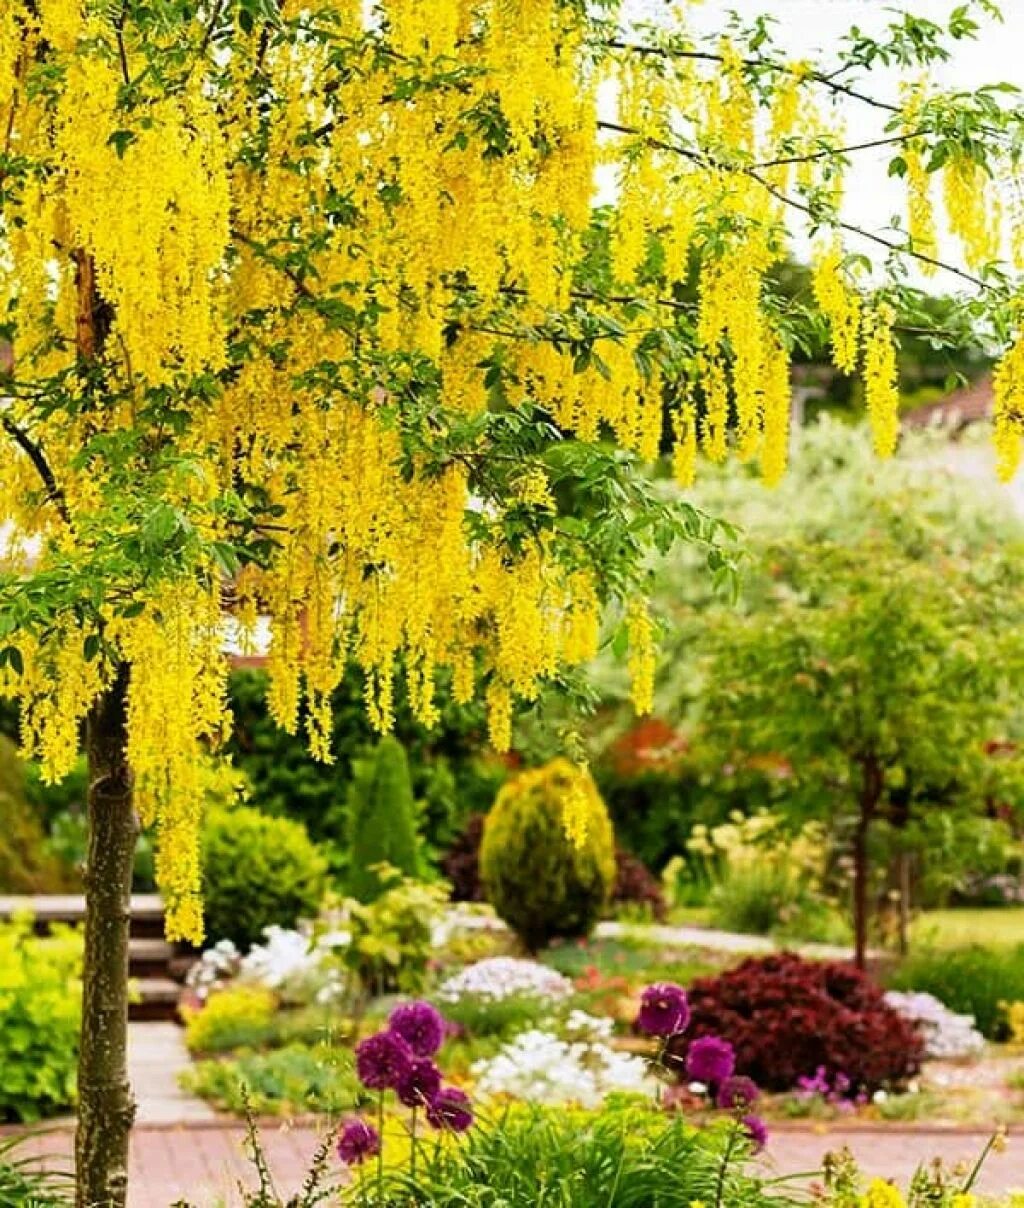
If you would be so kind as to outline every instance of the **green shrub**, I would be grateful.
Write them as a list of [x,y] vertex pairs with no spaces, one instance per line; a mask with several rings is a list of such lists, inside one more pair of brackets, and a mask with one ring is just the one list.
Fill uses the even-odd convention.
[[78,1037],[81,1014],[81,986],[82,938],[78,932],[64,928],[47,937],[35,937],[28,917],[0,925],[0,1119],[31,1121],[69,1108],[75,1102]]
[[423,873],[416,827],[415,807],[408,762],[404,748],[396,739],[386,736],[366,759],[356,761],[349,799],[349,866],[347,884],[349,895],[364,903],[372,902],[382,891],[382,883],[377,865],[386,864],[414,880]]
[[[590,774],[558,758],[543,767],[525,772],[503,786],[486,821],[480,855],[481,877],[488,897],[501,917],[512,927],[532,952],[557,937],[580,937],[589,934],[609,900],[615,877],[614,838],[610,819]],[[582,832],[578,839],[569,835],[566,822],[573,822]]]
[[66,869],[49,849],[39,814],[26,795],[26,773],[13,740],[0,735],[0,893],[19,894],[53,893],[69,888],[71,880]]
[[313,1045],[344,1040],[352,1035],[354,1024],[331,1007],[318,1005],[296,1008],[279,1008],[274,996],[265,988],[235,985],[213,993],[201,1009],[186,1008],[183,1013],[186,1021],[185,1042],[191,1053],[210,1055],[240,1049],[271,1049],[297,1043]]
[[1024,999],[1024,944],[1014,948],[987,947],[974,945],[960,949],[924,950],[913,953],[890,974],[888,981],[892,988],[931,993],[954,1012],[973,1015],[980,1031],[989,1039],[1000,1040],[1008,1037],[1008,1025],[1002,1004]]
[[203,899],[206,936],[211,942],[229,938],[243,951],[260,939],[267,926],[293,927],[300,918],[317,914],[326,885],[326,863],[302,825],[289,819],[269,817],[250,807],[217,807],[211,810],[203,827],[202,844]]
[[310,1046],[296,1043],[267,1053],[244,1053],[233,1059],[199,1061],[181,1074],[181,1082],[185,1089],[211,1102],[218,1108],[240,1115],[245,1114],[245,1095],[255,1115],[284,1115],[308,1112],[335,1114],[352,1110],[368,1100],[356,1076],[351,1053],[329,1045]]
[[497,1037],[508,1039],[522,1031],[548,1023],[556,1009],[551,1002],[536,995],[520,994],[497,999],[487,995],[463,993],[456,999],[438,1004],[446,1022],[458,1025],[469,1038]]
[[[227,748],[235,764],[251,783],[251,803],[267,813],[294,818],[304,823],[315,841],[326,843],[341,872],[347,869],[348,809],[347,776],[338,769],[348,769],[371,749],[376,740],[365,707],[362,671],[351,663],[332,698],[332,731],[330,744],[337,763],[328,766],[311,758],[304,735],[286,733],[271,720],[266,706],[266,672],[240,669],[231,675],[230,695],[233,732]],[[486,727],[481,704],[455,705],[442,674],[436,693],[441,716],[437,726],[428,730],[414,719],[405,693],[396,695],[394,732],[409,754],[415,799],[419,804],[420,829],[428,851],[443,852],[460,831],[470,811],[487,809],[507,772],[500,760],[481,752]]]
[[383,892],[367,905],[351,899],[347,904],[349,939],[340,952],[340,961],[355,980],[355,988],[361,998],[397,991],[408,994],[421,993],[425,988],[432,947],[433,930],[447,899],[446,890],[439,884],[424,883],[403,877],[386,864],[377,868],[382,878]]
[[831,902],[810,888],[784,864],[766,860],[727,870],[709,897],[711,925],[720,929],[746,934],[769,935],[812,942],[843,943],[850,939],[850,928]]

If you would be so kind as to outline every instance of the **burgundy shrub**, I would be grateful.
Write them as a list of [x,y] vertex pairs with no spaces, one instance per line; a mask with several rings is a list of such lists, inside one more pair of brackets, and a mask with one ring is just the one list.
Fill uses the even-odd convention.
[[452,884],[452,901],[480,902],[486,900],[479,874],[479,854],[486,815],[481,812],[469,815],[464,829],[442,858],[440,864],[443,877]]
[[616,852],[616,878],[612,894],[612,905],[633,904],[647,907],[653,920],[663,922],[667,914],[667,907],[660,883],[639,859],[618,846]]
[[726,1036],[736,1051],[736,1073],[747,1076],[765,1090],[783,1091],[796,1087],[799,1077],[812,1075],[822,1066],[830,1077],[843,1073],[850,1081],[851,1093],[901,1087],[920,1070],[924,1044],[917,1029],[885,1003],[882,990],[850,964],[809,961],[789,952],[748,959],[719,976],[696,980],[688,989],[691,1019],[687,1033],[671,1042],[670,1052],[680,1063],[689,1044],[699,1036]]

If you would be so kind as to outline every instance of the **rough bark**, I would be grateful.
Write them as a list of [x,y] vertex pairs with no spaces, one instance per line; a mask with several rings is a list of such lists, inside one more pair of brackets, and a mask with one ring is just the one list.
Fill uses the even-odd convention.
[[136,1110],[127,1069],[128,966],[131,886],[137,826],[133,810],[131,774],[126,759],[128,669],[122,665],[111,687],[93,705],[87,723],[89,845],[85,875],[86,907],[83,1009],[79,1065],[79,1105],[76,1141],[76,1208],[124,1208],[127,1194],[129,1136]]

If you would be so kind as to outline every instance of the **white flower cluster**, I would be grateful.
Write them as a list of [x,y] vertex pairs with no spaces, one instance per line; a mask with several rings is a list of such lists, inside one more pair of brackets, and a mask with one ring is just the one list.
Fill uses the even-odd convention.
[[[576,1104],[588,1109],[599,1108],[606,1096],[615,1092],[627,1092],[652,1096],[657,1088],[644,1059],[614,1050],[601,1040],[566,1040],[543,1030],[527,1030],[508,1043],[492,1058],[481,1060],[472,1067],[477,1091],[485,1096],[502,1094],[550,1106]],[[576,1029],[589,1026],[576,1018]],[[573,1025],[573,1017],[583,1013],[573,1012],[568,1025]]]
[[441,916],[434,924],[432,930],[432,943],[435,948],[442,948],[454,940],[466,936],[480,934],[504,934],[508,932],[506,924],[495,915],[493,907],[484,903],[456,902],[448,905]]
[[954,1013],[933,995],[922,992],[904,992],[890,991],[885,996],[886,1002],[901,1015],[918,1025],[925,1042],[926,1057],[934,1059],[951,1059],[977,1057],[983,1052],[985,1045],[984,1037],[976,1028],[973,1016]]
[[239,973],[242,957],[235,944],[229,940],[222,940],[202,953],[201,957],[191,965],[186,977],[186,983],[196,994],[200,1000],[205,1001],[211,991],[235,979]]
[[572,983],[562,975],[538,962],[508,957],[494,957],[482,960],[468,966],[442,983],[435,997],[442,1002],[452,1002],[471,995],[495,1001],[517,996],[526,995],[557,1001],[566,1000],[573,992]]
[[254,945],[242,962],[239,976],[242,980],[260,985],[291,997],[308,997],[309,989],[323,980],[324,965],[331,946],[335,944],[335,937],[330,937],[330,942],[316,941],[299,931],[270,926],[263,931],[267,941],[261,945]]
[[300,931],[271,926],[264,930],[265,943],[253,945],[246,957],[241,956],[233,942],[225,940],[208,949],[189,971],[187,983],[204,1000],[212,990],[231,982],[263,987],[273,991],[286,1001],[329,1003],[340,997],[345,991],[344,975],[336,963],[330,959],[333,949],[345,946],[350,940],[348,933],[336,932],[315,939]]

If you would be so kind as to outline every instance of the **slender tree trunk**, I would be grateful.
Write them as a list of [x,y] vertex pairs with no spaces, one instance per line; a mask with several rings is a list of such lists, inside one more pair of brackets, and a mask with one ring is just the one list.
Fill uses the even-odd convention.
[[901,851],[898,856],[899,890],[899,933],[898,942],[901,956],[905,956],[909,953],[910,939],[911,905],[912,883],[911,854],[906,851]]
[[128,960],[131,882],[137,829],[133,808],[131,774],[126,760],[128,668],[122,664],[112,685],[93,705],[87,723],[89,845],[85,875],[86,907],[83,1009],[79,1065],[79,1103],[76,1148],[77,1187],[76,1208],[125,1208],[127,1190],[129,1137],[136,1109],[127,1073]]
[[857,968],[863,970],[866,964],[870,910],[869,903],[869,867],[868,840],[870,828],[880,800],[883,785],[882,770],[874,756],[866,756],[862,762],[862,779],[858,816],[853,839],[854,881],[853,894],[855,945],[855,963]]

